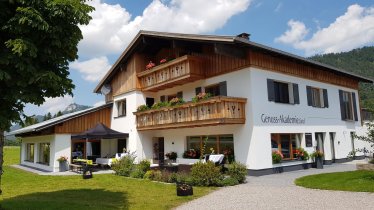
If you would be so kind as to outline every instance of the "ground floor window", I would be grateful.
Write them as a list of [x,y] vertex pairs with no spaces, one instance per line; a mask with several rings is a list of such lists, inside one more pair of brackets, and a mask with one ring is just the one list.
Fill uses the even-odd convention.
[[194,158],[199,158],[201,153],[206,154],[211,154],[212,152],[216,154],[224,154],[229,162],[234,160],[234,140],[233,135],[210,135],[208,136],[188,136],[187,139],[187,151],[193,150],[197,153]]
[[300,134],[271,134],[271,142],[272,150],[273,152],[278,151],[283,154],[283,159],[288,160],[298,159],[297,158],[297,153],[295,152],[297,148],[300,148],[301,144],[301,139]]
[[33,143],[30,143],[26,144],[26,156],[25,160],[30,162],[34,162],[34,145]]
[[40,143],[39,146],[39,156],[38,161],[39,161],[38,163],[42,164],[49,165],[50,159],[50,143]]

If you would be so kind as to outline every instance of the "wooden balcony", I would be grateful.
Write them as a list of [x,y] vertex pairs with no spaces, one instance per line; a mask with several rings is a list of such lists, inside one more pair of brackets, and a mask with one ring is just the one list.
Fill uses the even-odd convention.
[[172,87],[183,84],[187,82],[192,82],[204,78],[204,74],[203,69],[202,62],[201,58],[194,56],[186,55],[163,64],[156,66],[151,69],[141,72],[137,74],[143,91],[156,91]]
[[141,131],[144,130],[169,129],[190,127],[211,126],[216,125],[239,124],[245,124],[245,107],[247,99],[242,98],[219,96],[217,97],[213,97],[197,103],[188,102],[179,106],[163,108],[156,110],[149,110],[141,112],[135,112],[137,124],[137,130]]

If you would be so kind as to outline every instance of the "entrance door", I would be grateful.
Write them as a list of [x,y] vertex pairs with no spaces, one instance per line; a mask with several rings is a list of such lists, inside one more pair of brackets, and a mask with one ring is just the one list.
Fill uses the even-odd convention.
[[330,132],[329,135],[330,135],[330,139],[331,153],[331,158],[333,163],[335,163],[335,143],[334,145],[335,138],[335,134],[334,132]]
[[160,137],[159,139],[158,137],[158,155],[159,165],[164,165],[164,137]]
[[126,150],[126,139],[118,139],[117,142],[117,149],[118,147],[117,151],[118,150],[117,152],[119,153],[123,153],[124,151],[125,148]]
[[[323,133],[316,133],[315,136],[317,143],[317,148],[316,148],[317,150],[322,152],[323,154],[324,152],[324,146]],[[324,156],[323,159],[324,161]]]

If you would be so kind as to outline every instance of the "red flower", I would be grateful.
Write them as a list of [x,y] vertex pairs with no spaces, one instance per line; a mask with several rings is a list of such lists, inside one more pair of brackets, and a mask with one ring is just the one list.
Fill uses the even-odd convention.
[[160,60],[160,64],[167,62],[167,60],[165,58]]

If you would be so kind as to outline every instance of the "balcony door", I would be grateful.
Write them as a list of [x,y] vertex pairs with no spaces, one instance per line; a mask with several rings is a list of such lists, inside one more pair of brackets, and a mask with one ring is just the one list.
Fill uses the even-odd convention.
[[153,161],[154,163],[158,163],[160,165],[164,165],[164,137],[154,137],[153,140]]

